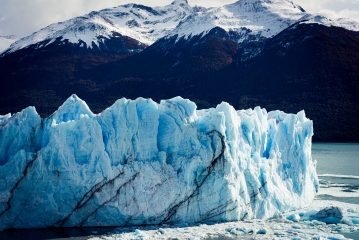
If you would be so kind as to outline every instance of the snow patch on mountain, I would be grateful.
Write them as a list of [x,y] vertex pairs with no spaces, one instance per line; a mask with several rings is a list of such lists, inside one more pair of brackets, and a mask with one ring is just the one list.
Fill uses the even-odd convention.
[[353,19],[347,18],[334,18],[330,16],[323,14],[318,15],[314,14],[309,14],[305,16],[300,20],[301,24],[318,24],[323,25],[329,27],[333,26],[338,27],[344,28],[348,30],[355,31],[359,31],[359,21]]
[[232,31],[241,32],[244,30],[249,30],[251,35],[258,35],[267,38],[274,36],[306,15],[305,11],[299,6],[288,0],[242,0],[231,4],[220,7],[208,9],[202,12],[196,12],[180,23],[178,27],[173,31],[171,32],[170,36],[178,35],[180,37],[186,37],[197,35],[204,33],[205,34],[215,27],[219,27],[227,31]]
[[0,54],[8,48],[9,48],[10,45],[20,39],[16,36],[14,35],[10,35],[8,36],[0,36]]
[[269,113],[264,109],[259,108],[237,111],[227,103],[223,103],[212,109],[197,110],[194,102],[178,97],[156,103],[149,99],[140,98],[134,101],[121,99],[98,115],[92,113],[84,101],[73,95],[49,118],[41,119],[34,108],[30,107],[14,115],[0,116],[0,229],[84,226],[119,226],[228,221],[270,217],[310,205],[319,187],[314,163],[311,158],[311,140],[313,133],[313,123],[305,117],[304,111],[297,114],[288,114],[278,111]]
[[88,48],[92,48],[94,44],[99,45],[99,42],[106,38],[118,37],[118,34],[132,38],[144,44],[150,45],[158,39],[165,36],[177,26],[179,22],[195,11],[200,11],[203,9],[199,7],[192,8],[185,0],[176,0],[169,5],[160,7],[149,7],[137,4],[128,4],[112,8],[105,9],[97,12],[92,12],[84,16],[71,19],[67,21],[53,24],[37,32],[14,43],[7,52],[7,54],[40,42],[47,41],[41,48],[52,43],[60,37],[63,41],[68,39],[70,43],[77,44],[81,42],[85,43]]

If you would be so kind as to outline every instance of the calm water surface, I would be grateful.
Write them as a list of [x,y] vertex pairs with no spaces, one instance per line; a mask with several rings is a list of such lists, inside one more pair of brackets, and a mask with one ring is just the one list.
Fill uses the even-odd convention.
[[313,159],[317,160],[317,173],[320,175],[325,174],[346,175],[350,175],[359,176],[359,143],[314,143],[312,147],[312,155]]
[[[337,184],[345,184],[345,191],[359,191],[359,143],[313,143],[312,150],[312,156],[313,160],[317,160],[317,172],[319,176],[319,179]],[[359,204],[359,197],[352,198],[344,197],[335,197],[328,195],[318,196],[317,199],[332,200],[355,204]],[[359,240],[359,232],[352,233],[340,233],[349,239]]]

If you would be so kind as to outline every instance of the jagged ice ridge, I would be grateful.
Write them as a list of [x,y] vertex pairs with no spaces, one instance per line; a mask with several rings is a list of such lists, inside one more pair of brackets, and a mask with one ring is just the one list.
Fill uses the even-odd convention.
[[92,113],[84,101],[73,95],[50,117],[43,120],[32,106],[14,115],[0,116],[0,229],[84,226],[117,226],[228,221],[272,217],[281,213],[304,207],[311,203],[318,189],[318,183],[315,165],[311,158],[311,138],[313,134],[313,125],[303,111],[295,115],[276,111],[267,113],[265,109],[259,108],[237,111],[227,103],[222,103],[213,109],[197,110],[194,102],[178,97],[156,103],[150,99],[139,98],[135,101],[121,99],[98,115]]

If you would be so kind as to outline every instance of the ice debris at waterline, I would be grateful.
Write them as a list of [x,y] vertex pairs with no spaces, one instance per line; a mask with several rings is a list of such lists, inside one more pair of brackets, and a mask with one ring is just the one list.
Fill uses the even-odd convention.
[[73,95],[49,118],[43,119],[38,115],[34,107],[30,107],[12,116],[0,116],[0,229],[84,226],[122,226],[156,224],[170,224],[204,222],[215,222],[273,217],[285,212],[305,207],[311,203],[319,187],[315,166],[311,158],[311,140],[313,133],[313,123],[305,117],[304,110],[296,115],[276,111],[267,113],[265,109],[259,108],[237,111],[227,103],[220,104],[215,109],[197,110],[195,103],[180,97],[162,101],[159,105],[150,99],[139,98],[135,101],[121,99],[98,115],[92,113],[84,101]]
[[[320,240],[328,239],[332,240],[349,239],[344,237],[346,235],[353,239],[359,239],[355,237],[358,225],[349,222],[350,219],[354,220],[359,213],[358,205],[326,200],[314,200],[311,206],[294,212],[287,213],[276,218],[268,219],[253,219],[249,220],[224,223],[206,224],[195,224],[189,225],[185,224],[153,226],[142,226],[120,227],[105,235],[89,238],[92,240],[119,240],[164,239],[171,239],[186,240],[191,239],[195,240],[208,239],[240,239],[242,240],[247,239],[266,240],[270,239],[293,240],[305,239]],[[327,224],[314,217],[324,209],[336,209],[342,212],[343,218],[340,223],[334,224]],[[342,207],[336,207],[330,204],[339,205]],[[313,220],[308,220],[308,217],[313,217]]]

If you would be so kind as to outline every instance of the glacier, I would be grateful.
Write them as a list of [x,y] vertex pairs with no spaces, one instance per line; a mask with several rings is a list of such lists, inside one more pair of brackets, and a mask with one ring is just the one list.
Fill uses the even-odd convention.
[[12,228],[31,228],[97,226],[129,226],[138,225],[223,222],[275,217],[287,212],[305,207],[311,204],[319,187],[315,164],[311,157],[311,141],[313,133],[313,122],[306,117],[304,111],[291,115],[280,111],[268,112],[260,108],[237,111],[227,103],[221,103],[216,108],[200,110],[189,100],[178,97],[157,103],[150,99],[139,98],[135,100],[121,99],[99,114],[94,114],[83,100],[73,94],[57,111],[47,118],[41,118],[33,106],[13,115],[0,116],[0,230]]

